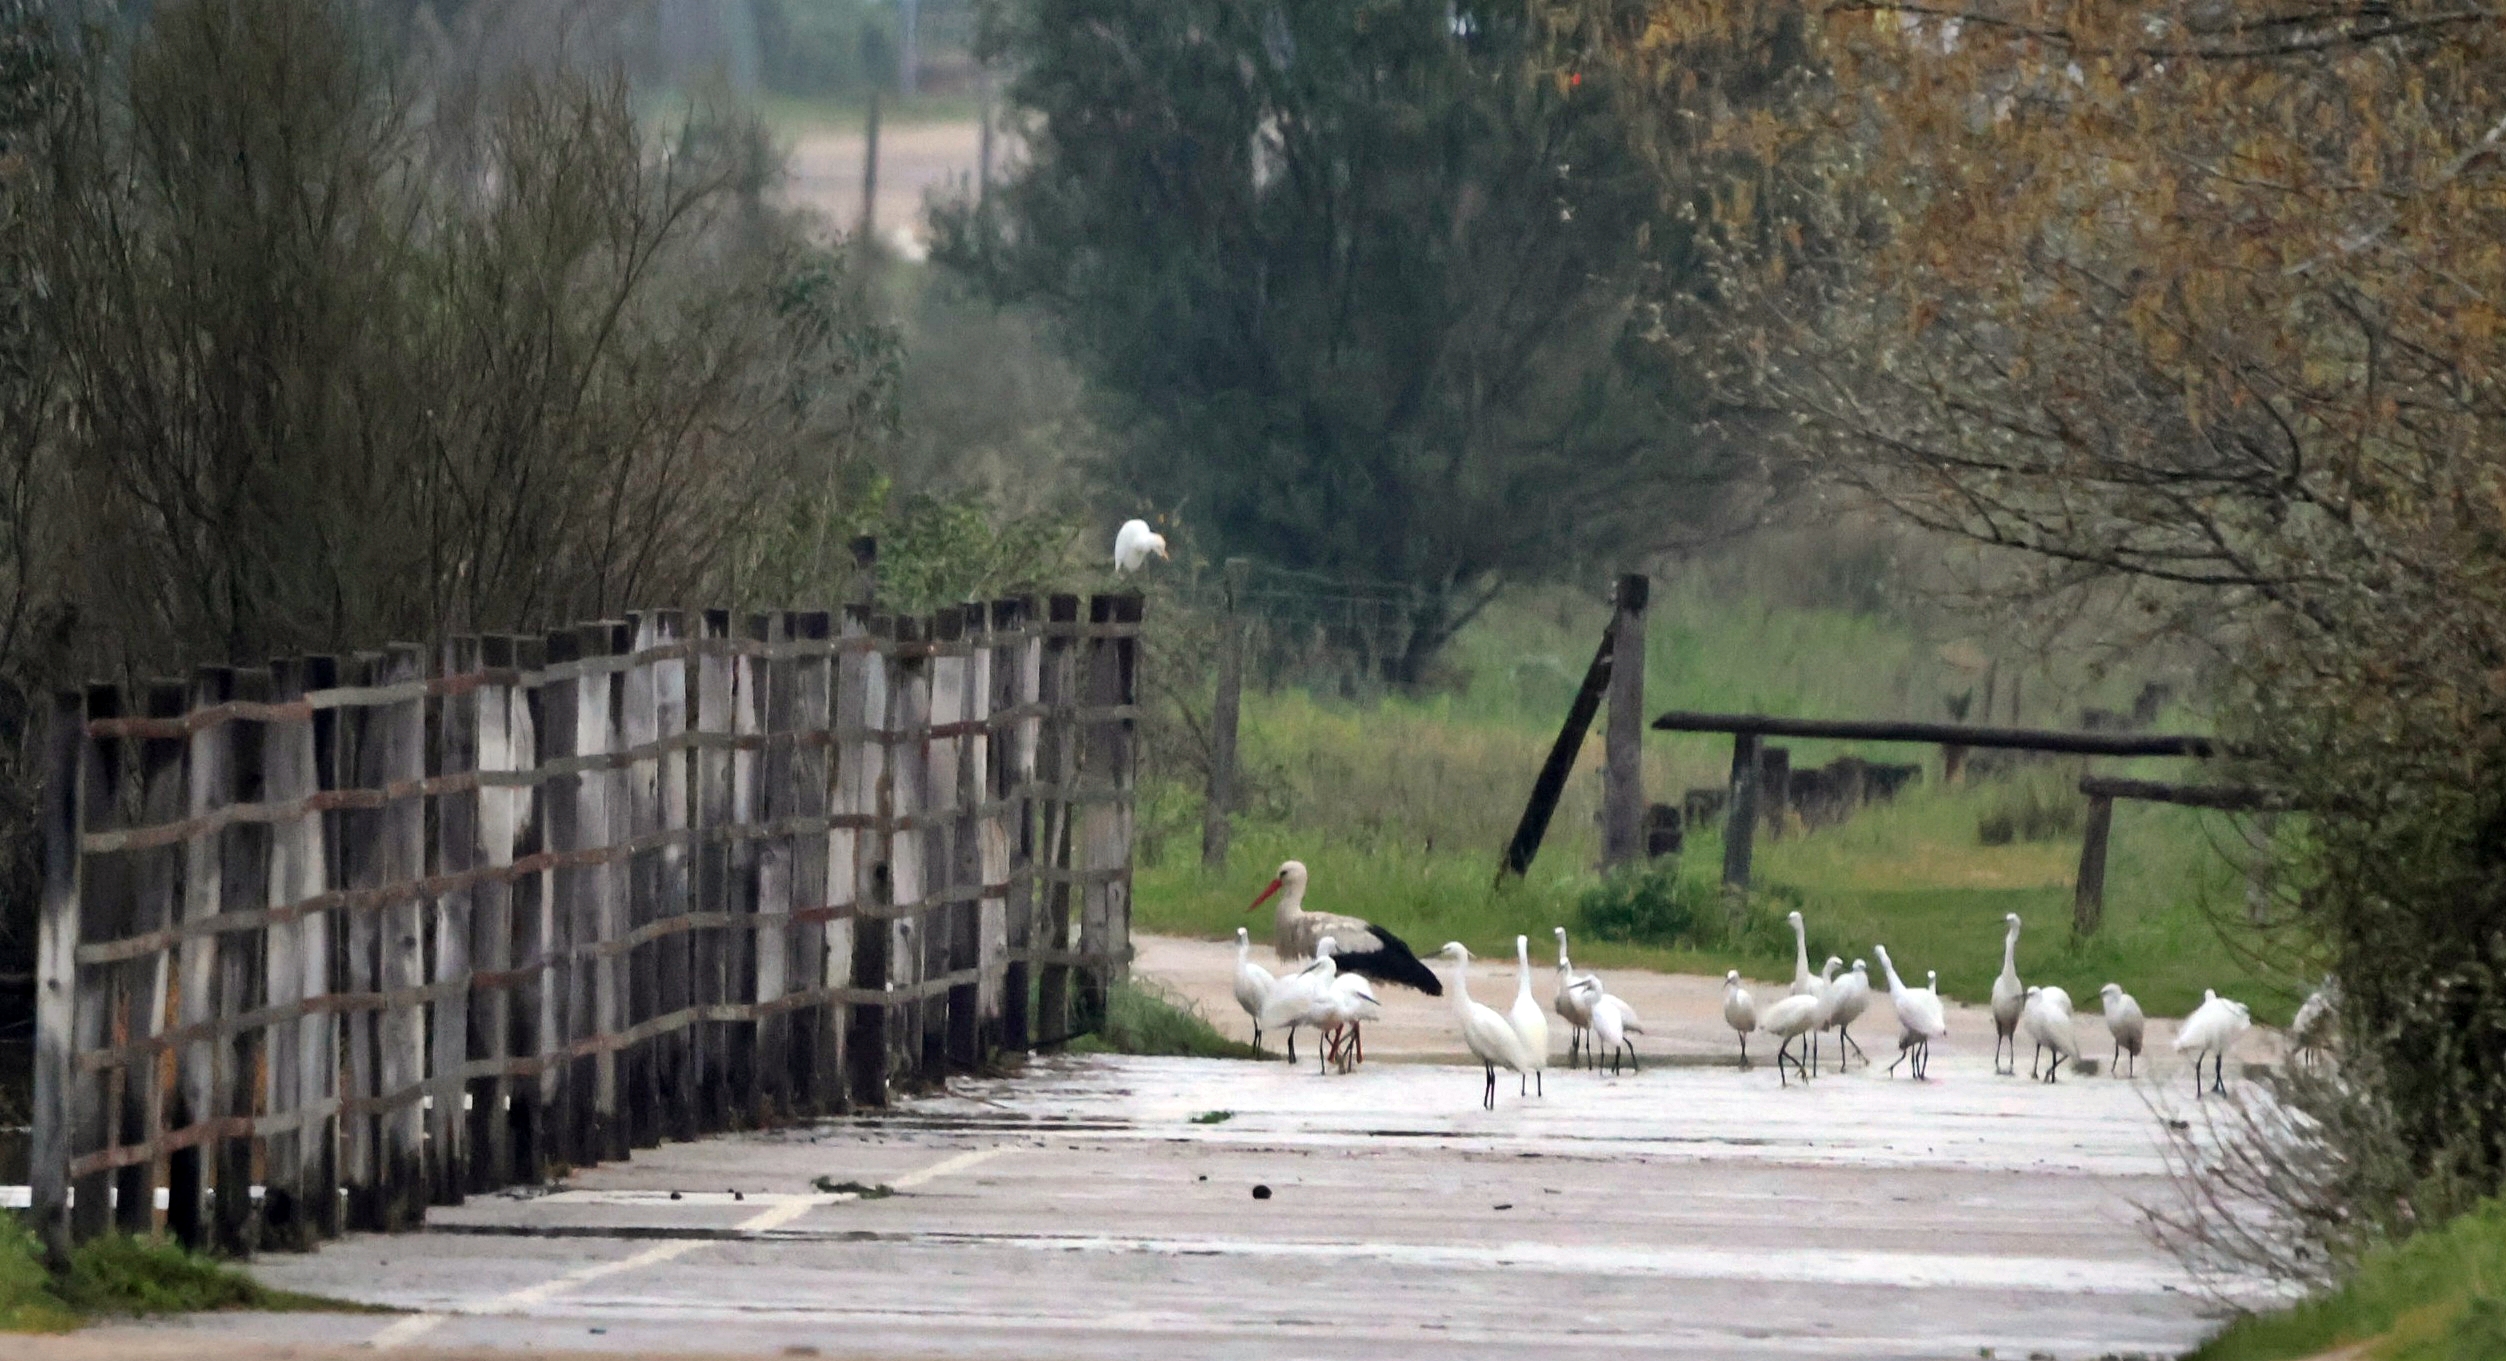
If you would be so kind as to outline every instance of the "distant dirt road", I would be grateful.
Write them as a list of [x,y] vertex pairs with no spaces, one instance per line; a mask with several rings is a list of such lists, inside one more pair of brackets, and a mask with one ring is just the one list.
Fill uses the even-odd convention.
[[[890,126],[882,130],[875,221],[881,235],[914,257],[928,248],[923,212],[926,192],[972,183],[979,161],[979,125],[968,121]],[[788,184],[791,199],[821,212],[836,229],[851,231],[860,219],[865,142],[860,132],[815,131],[795,138],[790,149]]]

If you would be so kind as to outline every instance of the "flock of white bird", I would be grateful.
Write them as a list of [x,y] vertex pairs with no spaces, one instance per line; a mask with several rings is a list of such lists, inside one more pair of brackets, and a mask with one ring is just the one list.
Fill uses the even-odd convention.
[[[1304,910],[1308,871],[1288,860],[1246,911],[1275,898],[1273,953],[1295,967],[1277,976],[1253,961],[1250,932],[1239,928],[1233,994],[1253,1022],[1257,1050],[1265,1033],[1284,1030],[1291,1061],[1298,1028],[1316,1031],[1320,1069],[1348,1072],[1363,1060],[1362,1026],[1382,1013],[1372,982],[1396,983],[1441,996],[1447,985],[1403,941],[1382,928],[1354,917]],[[1550,1054],[1550,1012],[1569,1026],[1568,1060],[1598,1066],[1606,1053],[1613,1074],[1638,1062],[1631,1036],[1644,1033],[1639,1015],[1595,974],[1574,969],[1564,927],[1557,927],[1556,983],[1547,1010],[1535,998],[1528,937],[1516,936],[1517,989],[1504,1013],[1471,998],[1468,988],[1469,949],[1449,941],[1434,956],[1451,964],[1450,999],[1465,1047],[1484,1067],[1483,1107],[1495,1107],[1499,1069],[1518,1074],[1520,1095],[1538,1092]],[[1751,1034],[1776,1036],[1779,1083],[1815,1077],[1819,1069],[1821,1037],[1833,1030],[1838,1069],[1865,1055],[1850,1029],[1869,1010],[1874,992],[1867,962],[1831,956],[1819,973],[1810,969],[1804,920],[1796,911],[1787,917],[1796,937],[1796,974],[1786,994],[1761,1006],[1734,970],[1726,974],[1721,1013],[1739,1039],[1741,1068],[1748,1068]],[[2001,971],[1992,988],[1996,1074],[2014,1075],[2020,1036],[2034,1045],[2030,1076],[2050,1084],[2083,1053],[2071,998],[2061,986],[2024,986],[2016,967],[2021,918],[2008,914]],[[1926,1079],[1932,1043],[1948,1035],[1947,1012],[1932,970],[1921,988],[1908,987],[1884,945],[1873,946],[1901,1032],[1889,1073],[1904,1065],[1913,1079]],[[2180,1026],[2173,1048],[2192,1057],[2196,1091],[2224,1092],[2225,1057],[2252,1024],[2248,1006],[2206,990],[2204,1001]],[[2136,1076],[2146,1028],[2141,1006],[2116,983],[2099,991],[2117,1076]],[[2329,1040],[2338,992],[2329,978],[2299,1012],[2290,1032],[2299,1057],[2322,1053]],[[2002,1067],[2002,1043],[2010,1045],[2009,1067]]]
[[[1253,1021],[1255,1048],[1265,1032],[1284,1030],[1291,1061],[1299,1027],[1317,1032],[1319,1065],[1346,1073],[1363,1060],[1362,1024],[1381,1015],[1381,1003],[1369,980],[1391,982],[1441,996],[1442,982],[1397,936],[1359,918],[1303,910],[1307,870],[1292,859],[1247,910],[1276,896],[1274,953],[1297,968],[1277,977],[1252,961],[1249,931],[1239,928],[1233,995]],[[1796,974],[1786,995],[1761,1007],[1733,970],[1725,977],[1722,1016],[1739,1037],[1741,1067],[1750,1067],[1746,1043],[1751,1033],[1776,1036],[1779,1085],[1814,1077],[1820,1065],[1820,1036],[1835,1031],[1838,1069],[1864,1054],[1849,1029],[1870,1006],[1872,991],[1868,962],[1831,956],[1818,974],[1810,970],[1803,917],[1797,910],[1787,916],[1796,938]],[[1533,993],[1527,936],[1516,936],[1518,992],[1505,1014],[1471,999],[1467,987],[1468,949],[1448,941],[1436,956],[1453,964],[1452,1003],[1465,1045],[1485,1068],[1484,1106],[1494,1108],[1499,1068],[1517,1073],[1525,1095],[1539,1088],[1549,1053],[1548,1019]],[[1996,1074],[2014,1075],[2019,1034],[2034,1044],[2030,1076],[2051,1084],[2081,1053],[2072,999],[2061,986],[2023,986],[2015,963],[2022,919],[2007,914],[2002,968],[1991,989]],[[1550,1009],[1570,1026],[1569,1060],[1637,1064],[1631,1036],[1644,1033],[1638,1014],[1591,973],[1573,970],[1564,927],[1556,927],[1559,963]],[[1898,1055],[1886,1071],[1905,1065],[1913,1079],[1926,1079],[1932,1043],[1947,1035],[1947,1012],[1931,970],[1922,989],[1907,987],[1884,945],[1874,945],[1900,1029]],[[2178,1054],[2192,1054],[2195,1094],[2203,1094],[2203,1064],[2212,1066],[2210,1091],[2223,1093],[2225,1056],[2251,1025],[2249,1007],[2206,990],[2204,1001],[2183,1023],[2173,1045]],[[2139,1003],[2114,982],[2099,990],[2117,1074],[2136,1076],[2146,1025]],[[2298,1057],[2321,1056],[2329,1040],[2338,993],[2329,977],[2300,1010],[2290,1030]],[[1131,519],[1116,531],[1116,573],[1138,572],[1151,554],[1167,559],[1167,541],[1143,520]],[[2000,1067],[2006,1041],[2011,1065]]]

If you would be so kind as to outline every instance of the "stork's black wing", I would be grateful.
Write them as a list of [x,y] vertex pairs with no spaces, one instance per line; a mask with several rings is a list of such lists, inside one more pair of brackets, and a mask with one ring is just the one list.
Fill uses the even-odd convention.
[[1373,948],[1357,952],[1335,952],[1334,962],[1339,971],[1359,974],[1374,980],[1410,987],[1432,996],[1442,996],[1442,981],[1401,939],[1383,927],[1369,923],[1369,936]]

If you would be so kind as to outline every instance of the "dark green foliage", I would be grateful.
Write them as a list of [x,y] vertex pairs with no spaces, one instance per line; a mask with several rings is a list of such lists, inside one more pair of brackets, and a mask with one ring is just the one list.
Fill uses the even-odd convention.
[[1629,301],[1657,270],[1686,271],[1679,227],[1659,216],[1662,188],[1601,81],[1554,68],[1525,9],[1419,0],[1294,0],[1256,8],[1219,0],[1016,0],[989,37],[1017,69],[1006,96],[1032,129],[1020,171],[980,211],[966,202],[940,212],[938,255],[998,297],[1034,303],[1102,393],[1117,446],[1106,473],[1129,501],[1186,509],[1207,557],[1237,552],[1341,582],[1405,583],[1406,642],[1379,662],[1388,678],[1412,682],[1444,641],[1508,580],[1562,572],[1657,540],[1703,497],[1714,446],[1691,429],[1689,386],[1660,348],[1636,343],[1653,321]]
[[[1676,860],[1669,860],[1611,875],[1584,893],[1576,910],[1582,930],[1602,940],[1690,949],[1731,951],[1769,959],[1790,958],[1795,944],[1785,914],[1801,908],[1803,896],[1788,887],[1773,884],[1759,889],[1735,919],[1719,887],[1705,879],[1683,875]],[[1810,951],[1814,964],[1839,951],[1814,924],[1809,931]]]
[[1220,1058],[1257,1058],[1251,1047],[1226,1038],[1188,1001],[1147,980],[1135,978],[1116,984],[1110,991],[1103,1025],[1094,1033],[1077,1037],[1067,1047],[1068,1052]]

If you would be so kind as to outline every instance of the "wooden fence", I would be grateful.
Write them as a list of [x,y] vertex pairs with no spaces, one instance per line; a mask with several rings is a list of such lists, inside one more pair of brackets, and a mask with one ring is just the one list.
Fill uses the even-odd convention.
[[702,1133],[883,1103],[891,1085],[1090,1029],[1127,964],[1140,597],[994,602],[912,619],[868,613],[650,612],[534,637],[455,638],[435,657],[418,647],[197,672],[192,680],[57,695],[49,739],[32,1168],[34,1212],[53,1249],[118,1227],[241,1252],[417,1223],[425,1207]]

